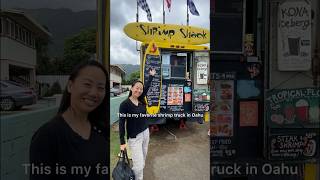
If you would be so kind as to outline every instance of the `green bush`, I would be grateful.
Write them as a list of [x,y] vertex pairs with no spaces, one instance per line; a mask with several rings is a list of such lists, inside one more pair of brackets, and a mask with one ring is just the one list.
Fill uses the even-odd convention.
[[50,92],[51,90],[52,95],[57,94],[61,94],[62,92],[60,84],[56,81],[51,87]]

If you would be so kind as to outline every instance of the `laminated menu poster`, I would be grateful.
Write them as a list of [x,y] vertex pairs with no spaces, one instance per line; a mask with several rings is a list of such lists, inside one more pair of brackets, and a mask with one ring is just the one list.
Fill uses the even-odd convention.
[[274,128],[319,128],[320,120],[320,88],[300,88],[298,89],[291,89],[273,90],[267,92],[266,103],[266,108],[267,110],[266,117],[269,127]]
[[[237,153],[235,143],[232,137],[217,137],[211,136],[210,141],[210,157],[219,158],[231,158],[235,157]],[[212,128],[211,125],[210,128]]]
[[167,95],[167,105],[172,106],[176,106],[183,105],[183,85],[174,84],[170,84],[168,88]]
[[214,86],[215,92],[212,94],[215,94],[213,107],[213,114],[211,122],[211,128],[212,132],[211,132],[213,136],[226,137],[231,137],[233,136],[233,132],[234,110],[234,81],[230,80],[215,80],[214,82]]
[[151,114],[155,114],[159,112],[160,108],[161,94],[162,88],[161,63],[160,53],[158,48],[154,42],[150,42],[147,48],[145,53],[143,67],[144,71],[143,75],[144,83],[148,82],[149,76],[149,72],[151,69],[155,69],[156,73],[152,81],[149,89],[146,96],[147,108],[146,106],[147,113]]

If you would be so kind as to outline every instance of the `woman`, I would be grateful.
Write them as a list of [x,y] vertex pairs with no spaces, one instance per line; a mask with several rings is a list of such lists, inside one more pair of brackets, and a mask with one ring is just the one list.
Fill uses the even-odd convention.
[[[76,67],[70,75],[66,89],[63,95],[60,107],[56,116],[37,130],[32,139],[30,147],[30,179],[35,180],[42,179],[51,180],[92,179],[90,180],[106,179],[108,172],[107,168],[108,164],[107,160],[109,143],[107,137],[108,133],[107,128],[107,98],[106,94],[107,78],[107,73],[103,66],[95,61],[86,61]],[[43,171],[36,171],[42,167]]]
[[[127,130],[128,145],[130,149],[132,154],[133,168],[132,168],[135,174],[135,180],[143,180],[143,170],[147,153],[149,140],[149,131],[148,127],[147,118],[139,117],[140,113],[142,114],[146,114],[146,104],[144,98],[150,86],[152,80],[156,72],[154,69],[149,71],[149,78],[144,88],[142,82],[138,80],[133,82],[128,98],[122,102],[120,106],[119,113],[124,114],[126,117],[121,116],[119,120],[120,149],[124,151],[126,147],[125,138],[125,130]],[[138,117],[130,116],[137,113]],[[124,126],[126,121],[126,127]]]

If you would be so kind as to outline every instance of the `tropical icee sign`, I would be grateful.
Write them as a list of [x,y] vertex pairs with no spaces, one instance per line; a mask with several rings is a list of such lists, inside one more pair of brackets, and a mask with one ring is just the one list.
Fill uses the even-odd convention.
[[278,66],[280,71],[308,71],[311,67],[311,6],[309,1],[288,1],[284,2],[279,5],[278,14]]
[[319,128],[320,118],[320,88],[301,88],[299,89],[292,89],[274,90],[267,93],[266,103],[267,109],[266,118],[270,127],[275,128],[283,128],[281,127],[290,128]]

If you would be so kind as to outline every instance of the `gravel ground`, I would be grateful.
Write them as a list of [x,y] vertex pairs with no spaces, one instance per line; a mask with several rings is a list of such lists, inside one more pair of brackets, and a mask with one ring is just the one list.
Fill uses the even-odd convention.
[[[199,124],[196,122],[187,122],[187,129],[179,129],[177,123],[169,123],[164,126],[160,126],[160,131],[151,134],[151,137],[148,154],[144,171],[144,180],[207,180],[211,178],[209,174],[210,170],[209,166],[210,162],[209,145],[209,138],[207,134],[209,123]],[[168,130],[176,135],[176,139],[167,131]]]

